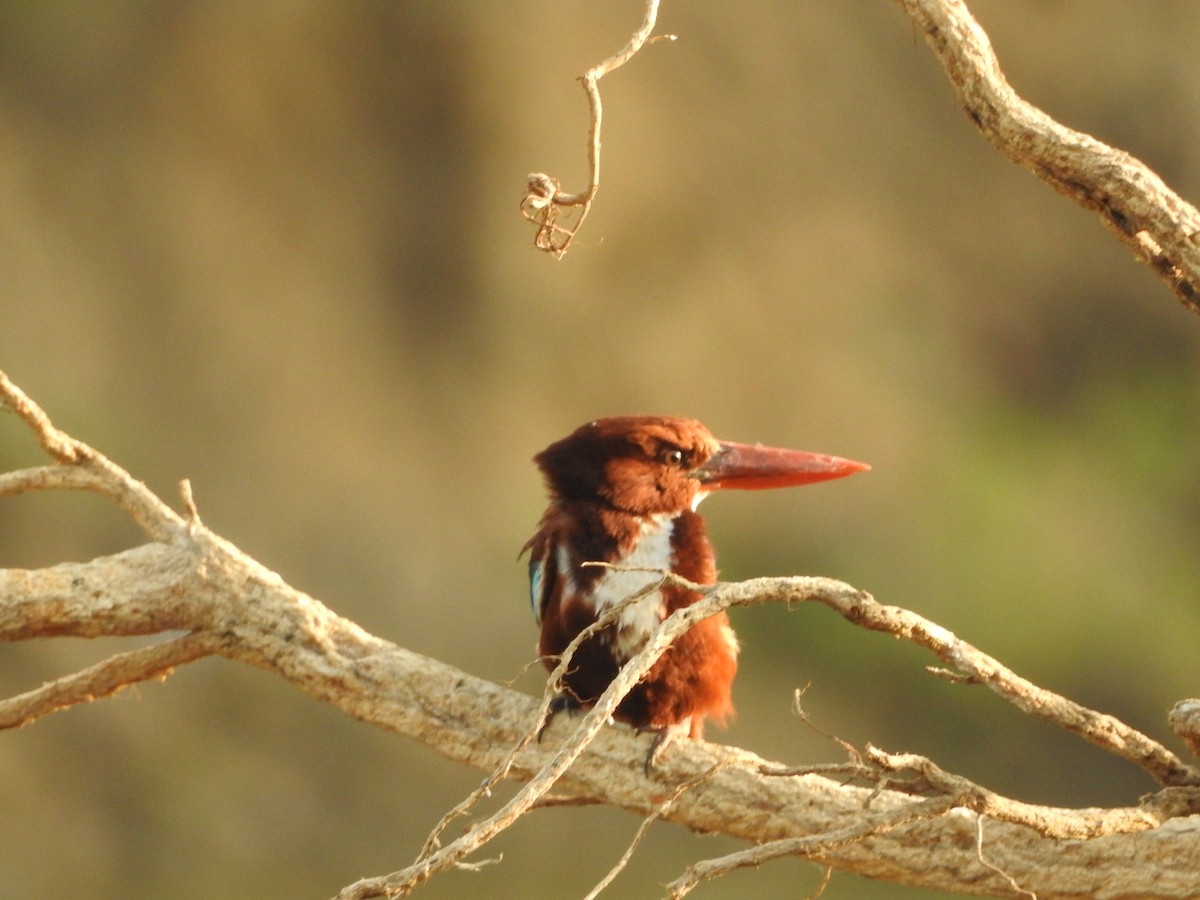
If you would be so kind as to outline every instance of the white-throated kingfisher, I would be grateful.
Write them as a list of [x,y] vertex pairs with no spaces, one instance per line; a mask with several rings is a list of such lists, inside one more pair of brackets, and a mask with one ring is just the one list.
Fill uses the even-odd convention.
[[[662,416],[623,416],[593,420],[535,456],[552,499],[529,543],[531,603],[541,629],[539,653],[548,669],[553,669],[570,641],[607,609],[660,580],[653,573],[583,565],[590,561],[621,567],[672,571],[697,584],[716,583],[715,557],[697,506],[712,491],[729,488],[757,489],[807,484],[846,476],[869,468],[866,464],[827,455],[718,440],[697,420]],[[616,718],[668,738],[674,731],[700,737],[707,717],[722,724],[733,711],[731,689],[737,666],[738,643],[724,611],[693,626],[670,647],[617,707]],[[552,709],[591,706],[667,615],[700,599],[695,592],[667,584],[626,606],[616,620],[578,646],[564,679],[565,690]]]

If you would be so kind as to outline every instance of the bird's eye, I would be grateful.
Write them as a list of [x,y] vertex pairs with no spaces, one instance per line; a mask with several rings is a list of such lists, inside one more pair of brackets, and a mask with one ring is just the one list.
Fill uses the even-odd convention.
[[663,456],[664,462],[673,466],[679,466],[683,465],[684,455],[680,449],[671,449],[669,448],[664,451]]

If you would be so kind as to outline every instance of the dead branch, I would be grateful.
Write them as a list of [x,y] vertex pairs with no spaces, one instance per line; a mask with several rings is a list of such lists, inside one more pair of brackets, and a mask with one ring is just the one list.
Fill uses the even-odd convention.
[[702,882],[720,877],[739,868],[759,866],[771,860],[786,856],[821,857],[836,849],[894,829],[909,823],[936,818],[944,815],[954,808],[953,798],[933,798],[912,803],[884,812],[858,816],[851,825],[821,834],[772,841],[722,857],[693,864],[685,873],[668,886],[668,896],[672,898],[683,897]]
[[[708,598],[691,608],[708,610],[707,603],[722,608],[772,601],[794,603],[814,601],[829,606],[853,624],[913,642],[935,653],[941,660],[967,676],[966,682],[983,684],[1028,714],[1042,718],[1141,768],[1164,786],[1200,786],[1200,771],[1182,761],[1161,744],[1111,716],[1087,708],[1028,681],[946,629],[906,609],[881,604],[864,591],[830,579],[807,577],[755,579],[737,583],[723,583],[714,587],[687,585],[692,589],[708,593]],[[688,584],[674,575],[671,579]]]
[[[601,78],[623,65],[649,40],[657,19],[659,0],[647,0],[643,21],[626,46],[615,54],[587,71],[580,79],[588,96],[591,120],[588,145],[589,184],[585,190],[577,193],[562,192],[558,179],[544,173],[536,172],[528,175],[526,193],[520,206],[523,217],[538,225],[534,246],[561,259],[586,218],[599,187],[600,173],[602,106],[598,84]],[[559,224],[560,213],[572,207],[580,210],[577,221],[570,227]],[[666,35],[663,39],[674,40],[674,36]]]
[[[662,585],[652,583],[608,609],[569,643],[547,680],[539,709],[532,726],[501,762],[475,790],[444,815],[429,835],[414,866],[420,865],[440,849],[440,834],[456,818],[467,813],[480,800],[490,795],[494,788],[509,776],[518,754],[536,739],[540,739],[547,726],[553,701],[563,691],[564,679],[576,650],[587,640],[617,620],[626,607]],[[364,883],[358,890],[373,890],[385,887],[395,890],[392,878],[398,883],[408,879],[395,873],[382,879],[369,879],[370,885]],[[552,778],[546,788],[527,798],[520,799],[523,807],[521,815],[530,808],[543,806],[546,793],[553,785]],[[487,839],[474,835],[478,842],[470,852],[514,823],[519,816],[509,816]],[[640,677],[639,673],[636,678],[622,678],[621,683],[626,685],[612,702],[613,710]],[[447,864],[458,864],[456,860],[448,860]],[[466,846],[465,835],[461,842]]]
[[[642,768],[649,739],[623,727],[605,727],[620,698],[677,634],[716,610],[749,603],[815,601],[830,605],[854,623],[921,642],[957,671],[970,672],[997,691],[1040,704],[1048,701],[990,658],[909,611],[883,606],[849,585],[821,578],[769,579],[704,588],[700,603],[675,613],[559,746],[528,740],[540,725],[546,704],[405,650],[366,632],[299,591],[204,526],[184,490],[184,518],[103,455],[56,429],[41,410],[0,372],[0,401],[18,413],[56,463],[0,476],[0,495],[35,490],[94,490],[108,497],[142,524],[154,541],[111,556],[35,570],[0,570],[0,639],[170,635],[165,642],[118,653],[101,663],[0,703],[0,723],[10,728],[169,672],[172,667],[216,654],[271,670],[314,697],[362,720],[413,738],[454,760],[530,783],[502,811],[442,848],[435,840],[415,865],[395,876],[348,887],[342,896],[370,896],[369,889],[399,890],[467,857],[554,790],[555,802],[601,802],[704,832],[724,832],[776,853],[800,854],[826,865],[902,883],[956,891],[1002,893],[1013,889],[995,870],[1042,897],[1090,895],[1191,896],[1200,837],[1182,818],[1199,810],[1195,787],[1170,787],[1125,810],[1072,810],[1016,805],[916,757],[864,751],[860,769],[840,769],[873,785],[841,784],[817,774],[762,774],[784,770],[743,750],[695,741],[677,742],[648,776]],[[1164,784],[1194,785],[1194,773],[1144,735],[1064,701],[1061,708],[1110,735],[1094,742],[1126,758],[1140,747]],[[976,851],[978,815],[989,817],[986,863]],[[691,870],[687,878],[730,868],[734,859]],[[549,738],[567,727],[555,722]]]
[[1184,740],[1192,754],[1200,757],[1200,700],[1194,699],[1180,700],[1172,709],[1168,718],[1168,722],[1173,731]]
[[1019,96],[1006,80],[987,34],[970,13],[963,0],[895,0],[924,35],[940,62],[969,118],[997,149],[1085,208],[1094,211],[1139,260],[1150,266],[1170,287],[1180,301],[1192,311],[1200,313],[1200,212],[1168,187],[1148,166],[1124,151],[1109,146],[1084,133],[1067,128]]
[[663,816],[684,792],[701,783],[710,777],[726,763],[722,760],[699,775],[682,783],[649,815],[643,820],[626,850],[605,876],[600,880],[586,896],[584,900],[592,900],[605,890],[627,865],[633,854],[653,824]]
[[[664,621],[638,653],[628,661],[574,730],[537,774],[499,811],[471,827],[466,833],[446,847],[424,855],[406,869],[378,878],[363,879],[340,892],[337,900],[361,900],[368,897],[406,895],[419,883],[457,863],[497,836],[532,808],[555,784],[595,739],[604,725],[611,721],[618,705],[677,637],[689,629],[699,618],[685,608],[676,611]],[[558,690],[573,653],[592,634],[614,621],[622,608],[656,587],[652,585],[628,598],[573,639],[550,678],[535,727],[524,735],[497,770],[506,772],[515,766],[515,753],[529,745],[534,735],[540,733],[551,698]]]
[[54,681],[21,695],[0,702],[0,729],[22,727],[50,713],[66,709],[77,704],[111,696],[135,683],[154,679],[165,680],[176,667],[214,653],[216,648],[212,634],[193,634],[165,642],[117,654],[100,663]]

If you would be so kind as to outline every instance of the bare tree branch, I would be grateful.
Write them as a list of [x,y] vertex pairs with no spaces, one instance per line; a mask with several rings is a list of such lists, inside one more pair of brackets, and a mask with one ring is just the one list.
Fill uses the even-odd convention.
[[745,605],[766,600],[792,602],[816,601],[830,607],[855,625],[899,637],[929,649],[951,667],[967,676],[967,682],[984,684],[1026,713],[1049,721],[1138,766],[1162,785],[1200,785],[1200,771],[1180,760],[1164,746],[1111,716],[1091,710],[1018,676],[1000,662],[955,636],[952,632],[906,609],[881,604],[867,593],[832,579],[798,577],[756,579],[738,583],[724,583],[715,588],[691,587],[707,591],[727,605]]
[[1157,174],[1139,160],[1088,135],[1068,128],[1019,96],[1006,80],[987,35],[962,0],[895,0],[923,34],[940,61],[968,116],[996,148],[1084,207],[1095,212],[1137,258],[1158,273],[1185,306],[1200,314],[1200,212],[1168,187]]
[[215,653],[216,646],[211,634],[192,634],[165,642],[117,654],[100,663],[54,681],[21,695],[0,702],[0,729],[24,726],[46,715],[79,704],[110,696],[135,683],[152,679],[163,680],[171,674],[175,667]]
[[786,856],[822,857],[836,849],[891,830],[909,823],[940,817],[955,807],[954,797],[939,797],[910,803],[887,811],[857,816],[851,825],[824,833],[795,838],[779,839],[715,859],[699,862],[690,866],[686,872],[668,886],[668,896],[673,899],[683,897],[701,883],[727,874],[739,868],[759,866],[771,860]]
[[[494,814],[473,826],[462,836],[444,848],[423,856],[406,869],[380,878],[363,879],[340,892],[337,900],[361,900],[368,897],[405,895],[419,883],[458,862],[510,827],[548,792],[595,739],[605,724],[610,723],[618,705],[675,640],[706,615],[696,615],[695,606],[677,609],[655,631],[642,649],[629,660],[553,756],[517,795]],[[586,639],[616,619],[623,607],[657,588],[652,584],[623,601],[573,639],[548,682],[550,686],[539,713],[536,731],[528,733],[517,744],[518,750],[528,745],[533,734],[540,732],[551,694],[556,693],[574,652]],[[514,764],[512,754],[501,764],[500,771],[507,771]]]
[[[588,97],[591,118],[588,147],[589,185],[583,192],[567,193],[561,191],[558,179],[544,173],[531,173],[527,178],[527,190],[521,204],[521,211],[526,219],[538,225],[534,246],[561,259],[587,216],[599,186],[600,176],[601,129],[603,109],[598,85],[601,78],[623,65],[649,41],[657,19],[659,0],[646,0],[646,8],[642,22],[625,47],[580,77]],[[559,215],[565,208],[580,208],[579,218],[571,228],[558,224]],[[666,35],[660,39],[674,40],[674,36]]]
[[[379,639],[295,588],[204,526],[187,480],[180,482],[183,516],[102,454],[56,427],[45,412],[0,371],[0,403],[21,418],[52,462],[0,475],[0,497],[49,490],[90,490],[108,498],[140,526],[151,542],[105,558],[32,570],[0,569],[0,639],[165,635],[160,643],[137,647],[0,702],[0,729],[21,727],[48,715],[152,679],[164,679],[178,666],[214,654],[267,669],[351,716],[414,739],[450,758],[489,772],[485,783],[439,821],[413,863],[396,873],[351,884],[338,895],[347,898],[402,894],[448,867],[486,865],[465,861],[534,807],[605,802],[644,817],[631,844],[590,895],[600,894],[620,872],[658,818],[701,832],[722,832],[752,843],[746,850],[692,865],[668,890],[681,898],[703,881],[789,854],[865,875],[942,890],[1010,896],[1194,898],[1200,834],[1188,818],[1200,815],[1200,771],[1148,735],[1032,683],[935,623],[831,579],[799,577],[691,587],[704,598],[672,615],[580,721],[547,730],[562,743],[536,741],[579,636],[560,662],[540,702]],[[763,602],[822,602],[857,626],[909,640],[933,652],[947,667],[930,670],[956,683],[985,685],[1016,707],[1073,733],[1146,771],[1162,788],[1127,808],[1059,809],[1003,797],[918,755],[842,746],[846,762],[786,767],[736,748],[686,740],[646,773],[646,737],[609,725],[619,701],[679,634],[720,609]],[[1200,313],[1200,214],[1138,159],[1060,124],[1019,96],[1006,81],[990,42],[961,0],[895,0],[926,36],[972,121],[996,147],[1084,207],[1095,211],[1140,260],[1152,267],[1188,308]],[[561,258],[586,218],[599,188],[602,110],[598,83],[652,40],[659,1],[646,0],[643,22],[623,49],[581,76],[591,112],[586,190],[566,194],[549,174],[533,173],[520,210],[538,226],[535,245]],[[444,827],[508,778],[528,782],[500,809],[443,846]],[[1194,753],[1200,753],[1200,701],[1177,703],[1168,723]],[[573,228],[558,219],[565,210],[579,210]]]
[[[403,891],[471,854],[555,790],[555,801],[601,802],[703,832],[722,832],[766,847],[688,870],[681,886],[778,854],[804,855],[826,865],[896,882],[964,892],[1012,893],[1014,883],[1041,896],[1102,896],[1185,897],[1194,894],[1194,860],[1200,852],[1200,835],[1181,820],[1200,811],[1196,773],[1149,738],[1113,719],[1036,688],[949,632],[906,610],[884,606],[849,585],[823,578],[784,578],[700,587],[701,601],[672,615],[559,747],[530,740],[541,724],[554,682],[541,702],[395,646],[365,631],[294,588],[203,525],[184,487],[185,520],[103,455],[57,430],[41,410],[0,373],[0,401],[15,409],[59,463],[0,476],[0,494],[49,489],[87,489],[106,495],[162,539],[108,557],[34,570],[0,570],[0,640],[59,636],[126,636],[184,632],[162,644],[134,649],[0,704],[0,724],[11,728],[60,708],[114,692],[206,655],[219,655],[271,670],[323,702],[500,777],[530,781],[507,806],[443,848],[433,839],[416,863],[400,872],[347,887],[344,898]],[[678,634],[721,609],[755,602],[824,602],[857,625],[912,640],[1021,707],[1082,734],[1095,744],[1143,767],[1168,787],[1125,809],[1074,810],[1035,806],[1001,797],[922,758],[867,749],[836,769],[868,785],[842,784],[800,767],[785,768],[742,750],[689,740],[677,743],[649,774],[642,772],[648,738],[607,723],[619,700]],[[989,817],[986,861],[977,849],[979,814]]]
[[1175,704],[1168,717],[1168,722],[1173,731],[1185,742],[1193,755],[1200,756],[1200,700],[1194,698],[1181,701]]
[[0,496],[31,490],[64,489],[83,489],[96,491],[109,497],[155,540],[167,540],[183,525],[182,520],[144,485],[87,445],[56,429],[46,414],[0,370],[0,406],[16,413],[31,429],[45,451],[64,468],[48,467],[7,474],[0,482]]
[[727,763],[723,759],[699,775],[682,783],[649,815],[643,820],[626,850],[605,876],[593,888],[586,896],[584,900],[592,900],[605,890],[627,865],[633,854],[653,824],[663,816],[684,792],[701,783],[710,777],[720,768]]

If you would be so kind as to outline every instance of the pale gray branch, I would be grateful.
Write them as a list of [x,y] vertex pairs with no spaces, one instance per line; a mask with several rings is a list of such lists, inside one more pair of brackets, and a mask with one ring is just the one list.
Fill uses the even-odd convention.
[[92,448],[55,427],[43,410],[0,370],[0,407],[12,411],[26,422],[43,448],[59,465],[8,473],[0,481],[0,497],[19,492],[67,488],[91,490],[109,497],[155,540],[168,540],[182,528],[183,521],[148,488]]
[[0,702],[0,730],[26,725],[50,713],[112,695],[138,682],[154,679],[163,680],[178,666],[212,654],[216,648],[216,641],[211,634],[192,634],[160,643],[117,654],[97,664],[43,685],[26,693]]
[[1087,209],[1094,210],[1136,257],[1151,267],[1170,287],[1180,301],[1194,312],[1200,312],[1200,211],[1173,191],[1154,171],[1128,153],[1065,126],[1019,96],[1005,78],[988,36],[961,0],[895,0],[922,32],[941,64],[969,118],[1004,155],[1027,168]]
[[724,583],[712,588],[693,586],[710,594],[692,609],[707,609],[705,602],[723,608],[767,602],[818,602],[830,607],[855,625],[902,638],[927,648],[955,670],[967,676],[968,683],[982,683],[1025,712],[1051,722],[1144,769],[1162,785],[1187,786],[1200,785],[1200,773],[1156,741],[1110,715],[1094,711],[1024,679],[993,658],[934,622],[904,608],[882,605],[866,592],[832,579],[802,576],[787,578],[762,578],[736,583]]
[[[764,775],[785,770],[746,751],[691,740],[676,742],[649,775],[642,770],[650,738],[606,723],[619,700],[678,634],[720,609],[749,603],[815,601],[827,604],[858,625],[911,639],[1013,700],[1055,709],[1048,717],[1065,725],[1078,715],[1089,738],[1121,756],[1143,751],[1151,762],[1138,761],[1166,783],[1195,784],[1193,771],[1127,726],[1039,690],[946,631],[906,610],[883,606],[849,585],[822,578],[784,578],[700,588],[701,601],[672,615],[594,707],[557,747],[528,740],[542,718],[538,701],[376,638],[290,585],[203,525],[185,490],[186,521],[116,465],[62,433],[0,373],[0,398],[17,409],[58,463],[7,475],[0,494],[33,489],[95,489],[142,518],[147,531],[163,539],[109,557],[35,570],[0,570],[0,641],[59,636],[124,636],[185,632],[162,644],[135,649],[0,704],[0,720],[11,727],[65,706],[113,693],[129,683],[165,675],[173,666],[213,653],[265,668],[354,717],[415,739],[454,760],[530,782],[505,809],[444,848],[431,849],[407,872],[348,888],[345,896],[369,896],[368,889],[405,889],[472,852],[555,789],[555,797],[610,804],[643,816],[657,816],[703,833],[722,832],[780,852],[802,853],[826,865],[911,885],[973,893],[1004,891],[998,871],[1039,896],[1132,896],[1172,898],[1193,896],[1200,835],[1184,818],[1200,808],[1193,787],[1171,787],[1126,810],[1075,810],[1017,805],[942,771],[923,758],[869,753],[864,762],[902,790],[844,785],[816,774]],[[1000,820],[988,825],[986,865],[975,849],[978,811]],[[976,810],[970,815],[929,815],[950,801]],[[922,789],[935,795],[915,802],[911,794]]]

